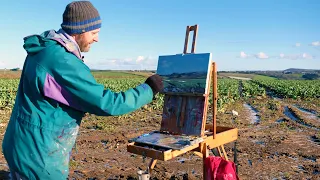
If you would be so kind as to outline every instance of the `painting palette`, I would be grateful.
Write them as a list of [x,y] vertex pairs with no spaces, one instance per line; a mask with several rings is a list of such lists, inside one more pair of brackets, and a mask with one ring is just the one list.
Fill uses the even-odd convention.
[[178,150],[182,149],[191,145],[196,144],[203,141],[203,138],[199,137],[186,136],[182,135],[175,135],[157,131],[154,131],[149,133],[140,136],[136,138],[131,139],[131,141],[139,143],[161,147],[173,149]]
[[156,73],[162,77],[163,79],[164,88],[162,93],[184,93],[203,94],[207,94],[207,84],[209,80],[209,68],[211,61],[211,53],[200,53],[196,54],[185,54],[169,55],[159,56],[157,69]]

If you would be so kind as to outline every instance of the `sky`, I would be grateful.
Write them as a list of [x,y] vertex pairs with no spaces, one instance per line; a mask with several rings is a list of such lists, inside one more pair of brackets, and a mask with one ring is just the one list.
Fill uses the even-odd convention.
[[[195,53],[212,53],[212,61],[216,61],[218,71],[251,70],[283,70],[289,68],[299,68],[320,69],[320,0],[219,0],[163,0],[159,1],[141,0],[92,0],[93,5],[98,9],[102,19],[102,26],[99,36],[99,42],[92,45],[90,51],[84,54],[86,64],[93,69],[157,69],[158,56],[179,54],[183,53],[186,26],[198,24],[199,28]],[[33,34],[38,34],[50,29],[58,30],[62,21],[62,15],[66,5],[72,1],[66,0],[45,1],[41,0],[14,0],[2,2],[0,8],[2,42],[0,44],[0,69],[22,67],[25,59],[26,53],[23,47],[23,37]],[[190,42],[193,37],[190,33]],[[192,46],[189,45],[189,53]]]

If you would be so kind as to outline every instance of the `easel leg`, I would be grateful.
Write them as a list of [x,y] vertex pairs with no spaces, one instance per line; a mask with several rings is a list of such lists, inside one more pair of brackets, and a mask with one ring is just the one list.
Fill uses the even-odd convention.
[[220,157],[222,157],[222,152],[221,154],[220,146],[218,146],[217,149]]
[[237,146],[236,148],[237,144],[237,141],[235,141],[234,144],[234,162],[236,166],[236,171],[238,174],[238,169],[237,156]]
[[149,162],[148,173],[150,174],[152,170],[155,166],[157,161],[157,159],[151,159],[150,164]]
[[224,145],[222,145],[215,148],[219,151],[218,152],[220,157],[224,157],[227,161],[228,159],[226,151],[225,153]]
[[207,176],[205,166],[205,161],[206,159],[209,155],[209,150],[206,145],[206,143],[201,144],[202,148],[201,147],[202,151],[203,165],[203,179],[206,180]]
[[224,145],[221,145],[221,147],[225,160],[228,160],[227,153],[225,152]]

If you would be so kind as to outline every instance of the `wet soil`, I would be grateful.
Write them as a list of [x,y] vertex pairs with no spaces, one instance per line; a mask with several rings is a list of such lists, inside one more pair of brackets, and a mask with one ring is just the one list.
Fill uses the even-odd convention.
[[[304,101],[258,97],[237,102],[228,106],[225,112],[219,112],[217,116],[217,124],[222,126],[237,127],[240,133],[237,142],[238,176],[242,179],[320,179],[320,133],[318,129],[320,122],[319,118],[320,112],[319,100]],[[143,108],[129,115],[122,117],[102,117],[91,115],[84,117],[76,144],[71,157],[69,179],[138,179],[137,170],[146,170],[151,159],[126,152],[126,147],[130,139],[151,131],[159,130],[162,112],[158,110],[150,110]],[[187,153],[167,162],[158,161],[151,175],[151,179],[202,179],[202,159],[191,153]],[[0,134],[1,143],[10,112],[6,111],[1,111]],[[8,179],[8,168],[2,155],[0,161],[0,179]],[[230,160],[234,159],[233,142],[224,146]],[[209,111],[207,123],[212,123],[211,108]],[[315,116],[306,113],[297,107],[312,112]]]

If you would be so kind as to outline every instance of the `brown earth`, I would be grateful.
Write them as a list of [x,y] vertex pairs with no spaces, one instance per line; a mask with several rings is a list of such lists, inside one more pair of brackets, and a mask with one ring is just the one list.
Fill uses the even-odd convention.
[[[236,127],[239,129],[239,135],[237,143],[238,174],[241,179],[320,179],[320,131],[304,125],[300,122],[307,122],[318,126],[320,121],[319,115],[320,109],[319,100],[308,101],[280,100],[268,98],[256,98],[245,101],[258,110],[257,114],[260,119],[260,123],[252,125],[251,112],[243,106],[243,102],[240,101],[227,107],[225,112],[219,112],[217,116],[217,121],[218,125]],[[159,130],[162,112],[157,110],[148,110],[143,108],[129,115],[122,117],[100,117],[92,115],[86,116],[83,120],[78,138],[76,143],[76,147],[73,151],[70,163],[70,172],[69,179],[137,179],[137,171],[141,169],[145,170],[150,160],[127,152],[126,147],[129,139],[154,130]],[[187,153],[172,160],[164,162],[158,161],[151,175],[151,179],[202,179],[202,159],[192,153]],[[295,113],[296,118],[300,121],[295,121],[284,115],[285,107],[296,104],[313,111],[318,119],[310,119],[302,113]],[[1,141],[9,118],[10,112],[2,110],[0,127]],[[0,156],[0,179],[7,179],[9,171],[3,156]],[[225,146],[229,159],[233,161],[233,142]],[[232,110],[239,112],[238,116],[232,115]],[[212,116],[209,115],[208,121],[210,124]]]

